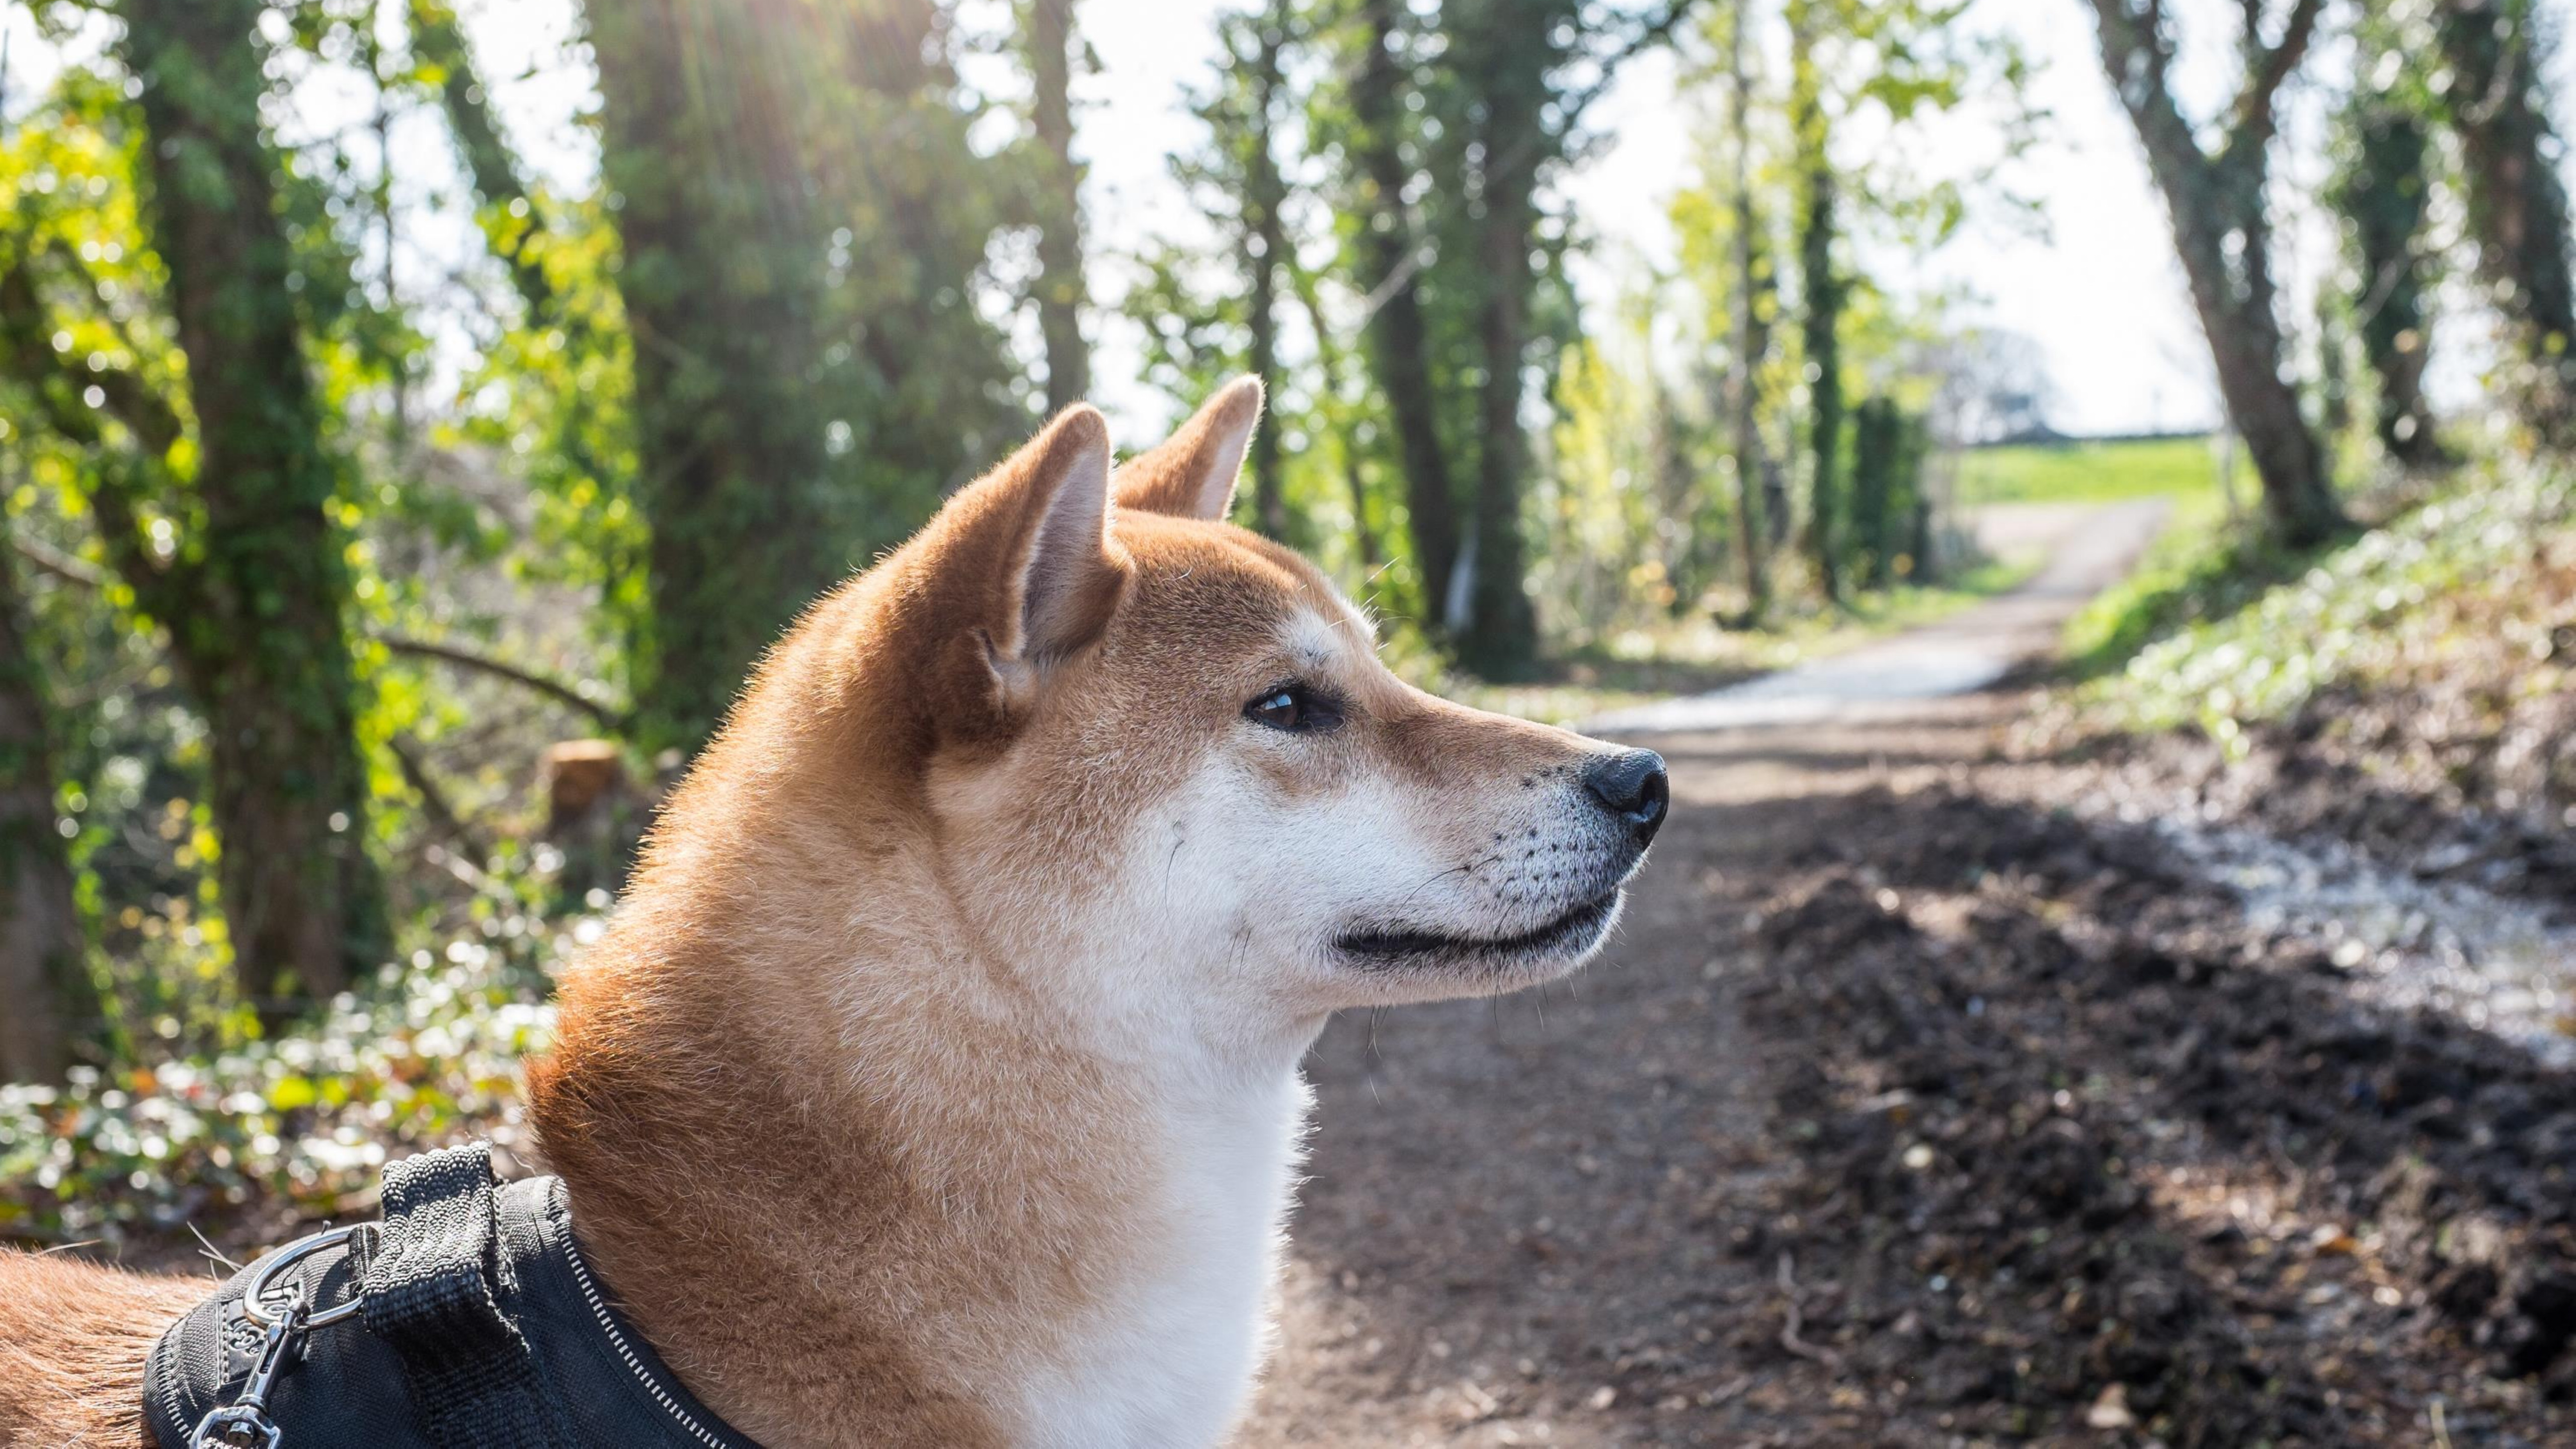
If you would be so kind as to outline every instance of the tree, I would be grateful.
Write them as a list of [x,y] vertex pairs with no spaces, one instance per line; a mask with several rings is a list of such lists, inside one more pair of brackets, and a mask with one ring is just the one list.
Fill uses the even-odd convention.
[[810,378],[820,368],[828,211],[814,194],[797,131],[818,77],[801,7],[792,0],[755,0],[720,16],[707,0],[592,0],[588,10],[603,99],[603,181],[623,198],[617,219],[625,253],[619,284],[634,333],[640,505],[651,532],[647,565],[651,603],[643,674],[649,736],[691,750],[724,714],[751,661],[835,573],[825,431]]
[[2061,401],[2042,349],[2026,335],[1997,329],[1977,328],[1932,339],[1924,350],[1921,367],[1934,380],[1928,426],[1947,447],[2006,441],[2046,439],[2057,436],[2047,419]]
[[2278,93],[2306,56],[2323,0],[2291,0],[2275,39],[2264,38],[2265,6],[2254,0],[2244,10],[2242,83],[2210,150],[2183,114],[2171,88],[2174,48],[2160,0],[2092,0],[2108,82],[2139,134],[2153,177],[2167,204],[2179,256],[2208,343],[2231,425],[2244,437],[2261,483],[2270,531],[2292,547],[2318,544],[2343,527],[2344,517],[2332,491],[2324,450],[2302,414],[2298,392],[2287,376],[2287,356],[2271,272],[2271,211],[2267,199],[2268,151],[2276,130]]
[[1840,598],[1838,518],[1838,452],[1844,422],[1839,327],[1844,284],[1834,268],[1833,247],[1836,234],[1837,180],[1830,151],[1816,33],[1825,21],[1823,0],[1790,0],[1787,8],[1791,37],[1791,120],[1799,201],[1800,311],[1809,395],[1808,427],[1811,476],[1807,547],[1827,599]]
[[57,1081],[75,1060],[80,1029],[101,1012],[95,988],[86,973],[84,937],[63,839],[56,829],[55,781],[43,670],[34,653],[17,584],[15,551],[0,545],[0,1001],[0,1081]]
[[1468,112],[1481,166],[1475,181],[1483,215],[1476,229],[1477,292],[1475,329],[1481,365],[1475,409],[1477,448],[1467,557],[1472,560],[1467,621],[1457,640],[1461,662],[1488,676],[1507,675],[1525,666],[1536,651],[1536,623],[1526,587],[1525,545],[1520,514],[1528,456],[1521,414],[1533,273],[1531,261],[1538,166],[1563,143],[1541,112],[1551,104],[1550,74],[1564,61],[1563,41],[1578,20],[1575,6],[1560,0],[1486,0],[1444,9],[1454,73],[1470,101]]
[[2530,367],[2534,414],[2547,436],[2559,441],[2576,440],[2576,282],[2571,282],[2571,227],[2567,192],[2553,157],[2559,148],[2549,119],[2536,47],[2534,6],[2527,0],[2439,0],[2435,27],[2450,74],[2445,94],[2450,122],[2459,137],[2470,228],[2477,240],[2479,261]]
[[646,740],[688,750],[714,729],[759,653],[825,586],[910,531],[1027,415],[1009,406],[1001,340],[976,309],[975,276],[999,216],[998,174],[969,147],[955,76],[941,57],[942,11],[928,0],[879,0],[856,6],[798,0],[591,0],[587,11],[603,97],[602,163],[624,251],[619,286],[634,344],[635,500],[649,533],[637,696]]
[[[331,516],[338,479],[304,357],[296,261],[276,204],[277,161],[260,129],[264,79],[256,0],[123,0],[120,48],[143,132],[141,188],[149,237],[168,274],[168,308],[185,367],[189,423],[138,377],[111,367],[76,376],[53,356],[47,289],[87,291],[77,256],[19,253],[0,282],[0,321],[10,373],[39,397],[44,422],[95,457],[83,484],[106,553],[142,614],[166,628],[183,677],[208,724],[212,813],[223,846],[217,875],[242,994],[268,1010],[295,993],[328,994],[381,957],[386,939],[381,881],[366,849],[367,773],[355,730],[355,685],[344,620],[348,588],[340,533]],[[100,412],[116,420],[126,441],[106,437]]]
[[1190,110],[1207,128],[1206,145],[1173,155],[1170,171],[1218,233],[1206,248],[1162,240],[1147,257],[1148,278],[1126,298],[1125,309],[1148,333],[1149,369],[1181,392],[1205,392],[1246,371],[1259,378],[1269,399],[1272,424],[1255,431],[1249,454],[1253,483],[1248,499],[1253,525],[1269,536],[1288,541],[1293,530],[1279,417],[1285,394],[1279,343],[1283,318],[1282,272],[1298,268],[1287,216],[1289,190],[1279,161],[1279,124],[1289,99],[1283,63],[1297,18],[1288,0],[1271,0],[1257,11],[1227,15],[1218,24],[1226,59],[1209,88],[1191,97]]
[[[1289,249],[1283,213],[1287,194],[1275,148],[1274,132],[1283,86],[1281,59],[1292,17],[1287,0],[1275,0],[1257,17],[1242,17],[1229,25],[1229,48],[1249,74],[1242,143],[1243,211],[1241,244],[1249,277],[1248,320],[1250,370],[1270,397],[1280,396],[1278,278]],[[1274,538],[1287,539],[1289,525],[1279,427],[1256,428],[1250,449],[1254,519],[1261,531]]]
[[1745,599],[1742,625],[1757,626],[1769,608],[1768,537],[1761,480],[1765,465],[1759,425],[1759,376],[1769,351],[1769,326],[1761,305],[1767,286],[1758,268],[1760,220],[1755,206],[1751,164],[1751,77],[1746,46],[1751,0],[1735,0],[1729,25],[1729,113],[1732,138],[1730,204],[1732,223],[1732,364],[1727,377],[1727,405],[1732,429],[1733,469],[1739,500],[1738,521]]
[[1073,23],[1074,0],[1021,0],[1021,27],[1033,84],[1032,131],[1039,150],[1039,201],[1037,302],[1047,373],[1047,409],[1051,414],[1086,398],[1089,390],[1089,359],[1079,317],[1085,300],[1080,195],[1081,169],[1072,156],[1073,125],[1068,91],[1079,46]]
[[2421,82],[2410,73],[2402,49],[2368,26],[2355,86],[2338,119],[2341,160],[2328,197],[2341,216],[2354,277],[2349,296],[2342,300],[2376,383],[2375,433],[2388,456],[2411,467],[2435,461],[2439,454],[2421,384],[2429,358],[2429,320],[2425,310],[2433,271],[2423,237],[2429,198],[2430,137],[2416,94]]
[[1856,410],[1853,482],[1853,558],[1869,588],[1882,590],[1894,582],[1899,557],[1910,559],[1910,576],[1919,581],[1928,577],[1930,538],[1929,506],[1920,489],[1923,437],[1919,421],[1908,417],[1894,399],[1881,395],[1865,399]]
[[1364,464],[1364,446],[1359,437],[1360,424],[1351,416],[1357,410],[1349,397],[1346,348],[1327,317],[1316,272],[1298,263],[1292,251],[1283,261],[1315,340],[1321,397],[1320,407],[1335,436],[1352,513],[1353,555],[1362,578],[1375,574],[1381,559]]
[[[1869,277],[1844,270],[1837,259],[1846,236],[1867,225],[1917,246],[1938,246],[1956,232],[1970,189],[1992,187],[2000,162],[2018,153],[2029,139],[2033,115],[2022,103],[2027,67],[2017,46],[2004,36],[1974,33],[1965,23],[1974,0],[1789,0],[1784,10],[1788,33],[1788,188],[1798,262],[1799,344],[1807,397],[1805,420],[1809,507],[1803,544],[1828,600],[1840,594],[1846,497],[1842,468],[1846,378],[1845,320],[1855,297],[1871,297]],[[1835,141],[1866,111],[1878,112],[1882,135],[1906,126],[1926,112],[1947,111],[1972,96],[2010,107],[1996,127],[1997,154],[1963,173],[1916,175],[1896,165],[1836,156]]]
[[1407,155],[1411,129],[1407,105],[1408,8],[1397,0],[1358,0],[1355,22],[1347,32],[1357,53],[1348,79],[1349,149],[1357,161],[1353,210],[1365,219],[1357,242],[1359,279],[1365,289],[1370,366],[1386,401],[1404,484],[1408,526],[1424,615],[1434,622],[1445,620],[1460,540],[1453,467],[1442,434],[1430,354],[1430,329],[1421,300],[1422,246],[1407,198],[1418,167]]
[[[1453,638],[1461,661],[1487,675],[1509,675],[1526,667],[1537,650],[1536,620],[1529,596],[1522,512],[1530,454],[1522,414],[1533,329],[1533,306],[1551,248],[1541,234],[1540,183],[1579,138],[1583,117],[1626,59],[1666,40],[1692,9],[1687,0],[1674,0],[1647,16],[1568,0],[1464,0],[1441,9],[1446,48],[1446,130],[1459,141],[1466,174],[1460,257],[1473,263],[1459,290],[1472,299],[1473,405],[1466,411],[1475,445],[1470,531],[1462,552],[1467,611]],[[1585,86],[1573,82],[1587,65],[1595,77]]]
[[409,12],[412,55],[425,80],[433,83],[480,205],[479,218],[494,254],[503,262],[532,317],[549,312],[553,293],[542,263],[543,222],[525,178],[494,117],[487,94],[450,0],[410,0]]

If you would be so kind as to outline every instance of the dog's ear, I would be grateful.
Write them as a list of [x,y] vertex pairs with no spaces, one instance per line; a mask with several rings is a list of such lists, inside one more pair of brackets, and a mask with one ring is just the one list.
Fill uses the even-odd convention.
[[1115,496],[1119,507],[1207,521],[1225,517],[1245,455],[1263,409],[1263,390],[1259,378],[1246,374],[1225,385],[1163,444],[1122,464],[1115,482]]
[[1107,425],[1097,409],[1079,404],[1062,413],[1001,466],[953,498],[934,527],[940,536],[937,591],[973,617],[950,616],[960,633],[977,634],[990,666],[1012,684],[1028,670],[1075,651],[1097,638],[1114,609],[1126,572],[1112,552],[1106,529],[1110,449]]

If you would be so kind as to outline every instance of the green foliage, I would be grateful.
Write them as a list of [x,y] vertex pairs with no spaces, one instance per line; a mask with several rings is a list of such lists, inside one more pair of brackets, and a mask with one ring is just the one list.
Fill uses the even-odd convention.
[[[2419,56],[2405,48],[2402,31],[2378,6],[2365,11],[2354,87],[2338,116],[2332,145],[2336,170],[2324,197],[2338,214],[2344,243],[2343,268],[2319,301],[2329,327],[2354,333],[2373,380],[2372,435],[2385,456],[2410,465],[2433,462],[2439,455],[2422,389],[2430,342],[2429,296],[2441,278],[2438,256],[2425,234],[2438,169],[2431,122],[2438,106]],[[2330,332],[2320,342],[2328,382],[2341,375],[2340,339]],[[2326,421],[2330,433],[2336,429],[2339,400],[2329,398]]]
[[2078,678],[2122,669],[2152,642],[2199,623],[2233,616],[2299,567],[2302,556],[2275,544],[2267,533],[2228,516],[2214,496],[2185,501],[2133,571],[2096,597],[2068,624],[2064,653]]
[[[1843,563],[1874,551],[1853,519],[1857,430],[1845,400],[1867,391],[1911,414],[1925,411],[1950,364],[1939,353],[1957,326],[1944,314],[1958,299],[1937,289],[1899,294],[1882,289],[1860,257],[1925,256],[1954,238],[1974,205],[2012,225],[2031,209],[2002,185],[2003,168],[2032,144],[2042,115],[2026,99],[2031,67],[2007,31],[1987,25],[1972,3],[1865,5],[1839,0],[1794,0],[1779,13],[1786,45],[1769,35],[1770,16],[1757,8],[1726,7],[1702,12],[1702,53],[1730,54],[1735,26],[1747,24],[1745,135],[1715,124],[1698,137],[1700,177],[1674,199],[1685,340],[1708,360],[1698,386],[1715,429],[1724,390],[1738,380],[1751,388],[1761,487],[1753,504],[1712,502],[1701,527],[1743,532],[1739,514],[1758,504],[1767,540],[1802,539],[1799,557],[1770,560],[1765,582],[1773,594],[1838,594]],[[1971,104],[1991,117],[1993,144],[1944,175],[1924,171],[1914,148],[1896,142]],[[1729,94],[1732,77],[1714,62],[1704,62],[1690,82],[1702,94]],[[1749,303],[1752,360],[1733,357],[1739,302]],[[1734,193],[1739,150],[1750,194],[1741,208]],[[1765,66],[1785,50],[1788,67],[1775,78]],[[1730,451],[1711,460],[1722,471],[1740,466]],[[1750,269],[1739,264],[1738,241],[1749,242]],[[1755,612],[1750,596],[1720,606]],[[1874,141],[1866,151],[1847,138],[1866,134]]]
[[0,1085],[0,1236],[58,1242],[125,1237],[257,1206],[289,1205],[312,1217],[338,1216],[372,1187],[385,1158],[474,1135],[508,1134],[520,1056],[545,1048],[553,1009],[542,1003],[555,961],[599,930],[594,916],[547,920],[498,888],[479,900],[473,927],[435,951],[423,948],[287,1033],[198,1054],[134,1060],[108,1073],[82,1068],[63,1086]]
[[[2293,554],[2215,524],[2205,509],[2167,536],[2136,576],[2095,603],[2070,629],[2070,652],[2098,673],[2117,667],[2078,697],[2120,727],[2147,730],[2193,725],[2232,749],[2242,748],[2247,724],[2283,716],[2328,685],[2376,681],[2406,661],[2438,660],[2462,630],[2491,627],[2489,616],[2453,606],[2455,597],[2470,593],[2511,594],[2542,554],[2535,541],[2576,528],[2576,477],[2563,464],[2509,467],[2482,463],[2468,480],[2374,529],[2314,554]],[[2534,647],[2555,648],[2544,627]]]
[[633,335],[635,470],[630,496],[644,527],[645,632],[634,642],[650,741],[690,750],[712,729],[760,652],[815,595],[916,529],[945,495],[1019,439],[1031,421],[1027,379],[1012,379],[997,329],[979,306],[980,272],[1014,187],[968,143],[979,108],[957,84],[943,11],[926,0],[897,0],[856,12],[808,0],[746,8],[704,0],[639,0],[590,12],[602,91],[602,179],[622,247],[617,282]]
[[[1236,497],[1236,518],[1304,548],[1317,539],[1302,502],[1330,491],[1320,469],[1300,469],[1292,482],[1279,437],[1306,409],[1329,400],[1292,394],[1279,361],[1279,341],[1290,310],[1281,279],[1301,267],[1298,255],[1309,239],[1293,232],[1292,195],[1283,171],[1282,134],[1295,112],[1282,61],[1295,29],[1290,5],[1274,2],[1261,9],[1220,17],[1217,29],[1225,57],[1211,83],[1190,98],[1190,112],[1206,130],[1202,143],[1171,155],[1170,172],[1215,234],[1204,246],[1158,238],[1140,259],[1146,274],[1120,304],[1146,338],[1146,377],[1176,399],[1202,400],[1233,375],[1250,372],[1267,388],[1266,426],[1253,440],[1247,484]],[[1318,304],[1306,318],[1319,334],[1329,326]]]
[[2454,0],[2428,7],[2446,73],[2436,83],[2457,146],[2468,231],[2477,239],[2479,268],[2521,354],[2494,379],[2503,391],[2520,399],[2522,416],[2544,444],[2562,450],[2576,447],[2576,223],[2562,169],[2565,146],[2551,115],[2553,96],[2545,65],[2551,38],[2535,0]]

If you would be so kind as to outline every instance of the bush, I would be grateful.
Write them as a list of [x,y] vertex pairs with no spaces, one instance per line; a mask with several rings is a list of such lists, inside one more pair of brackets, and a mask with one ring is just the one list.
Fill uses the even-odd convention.
[[363,1210],[385,1157],[483,1134],[507,1142],[518,1128],[517,1062],[550,1040],[552,965],[601,930],[596,915],[551,923],[526,910],[492,911],[474,931],[385,969],[362,990],[341,994],[310,1022],[276,1038],[246,1040],[204,1056],[100,1070],[79,1068],[65,1087],[0,1086],[0,1234],[43,1242],[122,1238],[225,1215],[256,1204],[288,1204],[299,1216],[321,1217]]

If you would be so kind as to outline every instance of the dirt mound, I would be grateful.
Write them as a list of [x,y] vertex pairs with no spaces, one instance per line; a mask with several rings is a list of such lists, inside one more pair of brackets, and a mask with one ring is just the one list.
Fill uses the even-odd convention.
[[2225,893],[2174,871],[2154,836],[1946,789],[1850,796],[1765,914],[1763,979],[1748,994],[1747,1015],[1765,1039],[1793,1044],[1778,1063],[1774,1129],[1801,1163],[1777,1198],[1736,1217],[1734,1243],[1800,1283],[1794,1352],[1821,1374],[1863,1382],[1889,1415],[1886,1442],[1939,1442],[1956,1432],[2101,1443],[2105,1431],[2177,1445],[2425,1443],[2433,1403],[2453,1444],[2576,1443],[2576,1083],[2509,1044],[2447,1020],[2371,1010],[2338,989],[2339,968],[2312,943],[2257,933]]

